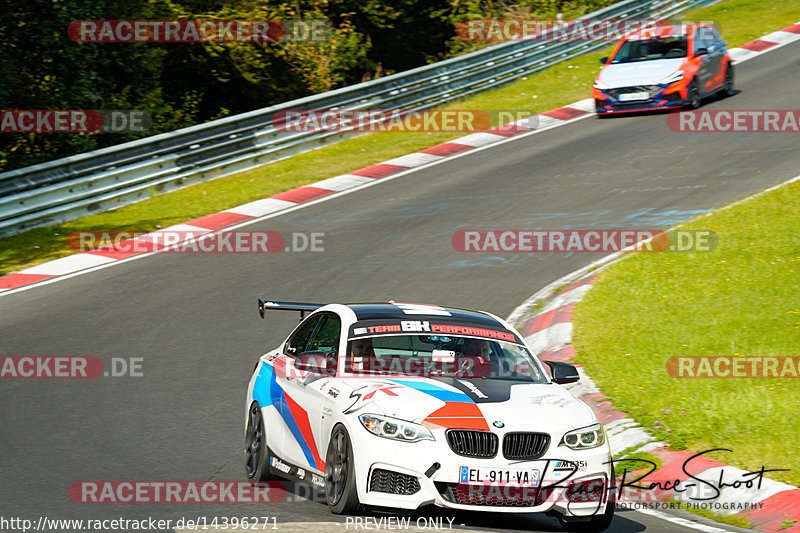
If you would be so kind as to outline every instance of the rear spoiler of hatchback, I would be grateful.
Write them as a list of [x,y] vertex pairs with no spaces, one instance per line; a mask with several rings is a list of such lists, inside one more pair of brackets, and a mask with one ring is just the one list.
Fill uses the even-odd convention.
[[265,310],[276,310],[295,311],[300,312],[300,320],[304,318],[306,312],[311,312],[324,306],[325,304],[290,302],[286,302],[266,301],[259,298],[258,301],[258,310],[262,320],[265,316]]

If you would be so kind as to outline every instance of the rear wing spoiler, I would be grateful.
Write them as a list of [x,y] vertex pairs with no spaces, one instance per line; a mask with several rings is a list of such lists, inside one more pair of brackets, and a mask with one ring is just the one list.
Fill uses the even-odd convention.
[[300,312],[300,321],[304,318],[306,312],[311,312],[324,306],[325,304],[286,302],[266,301],[259,298],[258,301],[258,310],[262,320],[265,316],[265,310],[275,310],[296,311]]

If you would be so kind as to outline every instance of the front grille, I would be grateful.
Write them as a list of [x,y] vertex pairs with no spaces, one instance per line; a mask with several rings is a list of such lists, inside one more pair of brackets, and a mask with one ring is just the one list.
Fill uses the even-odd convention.
[[[651,98],[655,97],[663,89],[659,86],[655,85],[645,85],[641,86],[635,86],[615,88],[606,90],[605,93],[616,101],[619,101],[619,95],[624,94],[638,92],[647,92]],[[619,102],[625,104],[634,102]]]
[[506,434],[503,440],[503,454],[505,458],[517,460],[534,460],[540,458],[546,451],[550,442],[550,435],[543,433],[516,432]]
[[534,487],[504,486],[495,485],[457,484],[453,483],[435,482],[438,491],[445,500],[453,503],[497,507],[533,507],[545,503],[551,495],[554,489],[552,487],[541,489]]
[[498,438],[496,434],[490,432],[477,430],[448,430],[446,433],[448,443],[451,449],[457,454],[462,456],[478,458],[491,458],[496,456],[498,448]]
[[409,475],[382,469],[373,469],[370,481],[370,491],[404,495],[409,495],[414,494],[420,490],[420,484],[416,477]]

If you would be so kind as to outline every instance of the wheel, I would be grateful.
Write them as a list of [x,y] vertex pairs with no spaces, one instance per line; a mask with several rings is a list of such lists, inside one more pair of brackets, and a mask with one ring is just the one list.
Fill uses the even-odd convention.
[[685,106],[690,109],[696,109],[700,107],[701,103],[701,97],[699,91],[697,87],[696,81],[692,81],[689,85],[687,89],[687,100]]
[[326,499],[329,509],[336,514],[352,514],[360,512],[362,508],[357,494],[353,454],[350,438],[345,429],[342,425],[337,425],[332,433],[326,456],[325,471],[325,485]]
[[725,77],[725,81],[723,87],[723,94],[728,97],[732,96],[735,92],[734,85],[734,75],[733,66],[729,64],[726,70]]
[[257,402],[252,403],[249,413],[246,435],[245,449],[246,471],[248,480],[257,482],[275,479],[269,470],[269,456],[261,410]]

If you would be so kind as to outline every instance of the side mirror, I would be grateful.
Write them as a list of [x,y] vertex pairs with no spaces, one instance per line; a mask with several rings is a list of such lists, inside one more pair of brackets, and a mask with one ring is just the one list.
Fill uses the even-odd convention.
[[695,51],[695,57],[703,56],[704,55],[708,55],[709,52],[707,48],[700,48]]
[[574,365],[568,363],[553,361],[543,361],[550,367],[553,382],[560,384],[564,384],[576,382],[579,380],[579,375],[577,369]]
[[604,57],[600,59],[600,63],[604,65],[607,64],[609,57]]
[[331,376],[335,375],[336,369],[336,365],[335,352],[317,351],[311,351],[303,352],[295,357],[294,366],[297,370],[307,371],[312,373]]

